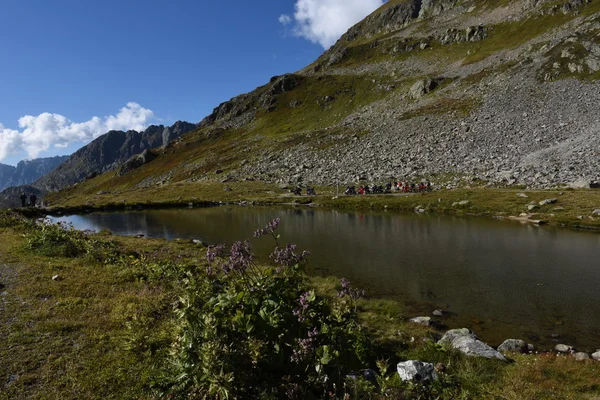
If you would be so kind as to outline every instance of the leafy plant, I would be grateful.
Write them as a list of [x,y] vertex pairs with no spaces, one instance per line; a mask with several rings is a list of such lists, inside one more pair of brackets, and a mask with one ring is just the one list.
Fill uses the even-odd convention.
[[36,226],[29,230],[26,243],[26,249],[45,256],[71,257],[90,256],[99,261],[109,261],[117,259],[120,256],[118,251],[113,243],[103,240],[97,236],[91,235],[87,232],[77,230],[70,224],[63,223],[59,222],[54,224],[47,220],[42,220]]
[[275,265],[265,268],[258,267],[249,241],[235,242],[227,252],[223,244],[207,250],[208,267],[205,276],[189,272],[184,281],[186,294],[180,299],[178,312],[179,320],[178,339],[174,349],[175,377],[170,388],[171,393],[192,398],[305,398],[310,391],[315,395],[335,392],[336,385],[341,388],[347,370],[363,364],[369,351],[368,343],[358,323],[354,302],[362,293],[344,281],[337,301],[332,302],[316,295],[314,291],[308,289],[302,268],[308,252],[298,252],[295,245],[280,246],[276,232],[279,222],[278,218],[254,233],[256,237],[272,236],[276,246],[270,257]]

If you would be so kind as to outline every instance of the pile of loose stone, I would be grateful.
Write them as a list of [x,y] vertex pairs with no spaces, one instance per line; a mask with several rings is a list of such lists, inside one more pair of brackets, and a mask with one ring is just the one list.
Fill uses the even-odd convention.
[[[503,361],[508,361],[507,355],[514,353],[528,354],[535,351],[534,346],[518,339],[509,339],[505,341],[496,349],[481,341],[473,332],[466,328],[460,329],[453,329],[446,332],[436,344],[448,346],[457,350],[468,356],[475,356],[484,357],[488,359],[497,359]],[[442,366],[415,360],[410,360],[398,363],[397,368],[398,373],[403,381],[412,381],[426,383],[438,379],[438,373]],[[582,361],[592,359],[600,362],[600,349],[591,355],[584,352],[579,352],[571,346],[563,344],[557,344],[554,349],[558,354],[571,355],[575,360]],[[437,323],[429,317],[416,317],[408,320],[413,323],[426,326],[433,326]],[[441,310],[436,310],[433,315],[440,315]]]

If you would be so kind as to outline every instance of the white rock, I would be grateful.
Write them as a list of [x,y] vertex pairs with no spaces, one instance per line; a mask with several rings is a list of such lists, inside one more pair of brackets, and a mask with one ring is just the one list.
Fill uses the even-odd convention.
[[584,352],[578,352],[573,354],[574,359],[578,361],[584,361],[590,359],[590,355]]
[[412,361],[401,362],[397,364],[397,370],[400,377],[403,381],[430,382],[438,379],[438,376],[434,369],[433,364],[429,363],[419,362],[421,361],[410,360]]
[[444,335],[437,343],[441,345],[447,344],[456,349],[469,356],[479,356],[491,359],[496,358],[503,361],[507,361],[503,355],[488,345],[480,341],[475,334],[465,328],[460,329],[454,329],[447,332]]
[[567,353],[573,351],[573,347],[568,345],[562,344],[557,344],[554,349],[555,349],[555,351],[562,353]]
[[430,326],[432,322],[432,321],[431,317],[421,316],[423,317],[417,317],[409,319],[409,322],[425,326]]

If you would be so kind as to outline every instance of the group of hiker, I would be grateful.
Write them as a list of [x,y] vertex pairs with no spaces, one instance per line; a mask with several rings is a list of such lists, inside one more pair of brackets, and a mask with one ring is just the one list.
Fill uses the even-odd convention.
[[411,193],[431,191],[431,182],[428,180],[424,182],[422,181],[417,184],[413,183],[405,182],[394,182],[390,190],[405,193]]
[[427,180],[427,181],[417,183],[401,182],[402,181],[394,182],[388,182],[385,186],[373,185],[374,186],[364,185],[360,186],[358,190],[353,186],[348,186],[344,193],[347,195],[354,195],[358,194],[362,195],[369,194],[380,194],[403,193],[418,193],[432,191],[431,182]]
[[36,207],[37,197],[36,195],[32,193],[29,197],[29,204],[27,204],[27,202],[28,196],[23,192],[19,198],[20,198],[22,207],[30,206],[31,207]]

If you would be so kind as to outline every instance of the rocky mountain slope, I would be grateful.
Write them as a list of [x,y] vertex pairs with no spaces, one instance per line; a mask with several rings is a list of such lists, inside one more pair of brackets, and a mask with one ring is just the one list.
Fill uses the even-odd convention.
[[469,1],[441,0],[391,0],[353,28],[315,62],[300,71],[272,78],[268,84],[221,104],[199,124],[200,128],[178,139],[152,157],[152,161],[132,171],[107,175],[87,182],[82,189],[90,193],[133,190],[206,181],[260,180],[279,185],[383,182],[393,178],[403,180],[429,179],[439,186],[454,187],[477,182],[496,186],[521,185],[532,187],[570,186],[583,187],[600,175],[600,1],[503,0]]
[[29,161],[25,160],[18,163],[16,167],[0,164],[0,191],[12,186],[28,185],[49,173],[68,158],[68,156],[57,156],[55,157],[34,159]]
[[197,128],[196,124],[181,121],[177,121],[174,125],[169,127],[152,125],[142,132],[132,131],[125,132],[121,131],[111,131],[99,137],[87,145],[78,150],[56,169],[35,182],[33,186],[48,191],[56,191],[115,168],[132,157],[143,152],[144,150],[167,145],[172,140],[188,132]]

